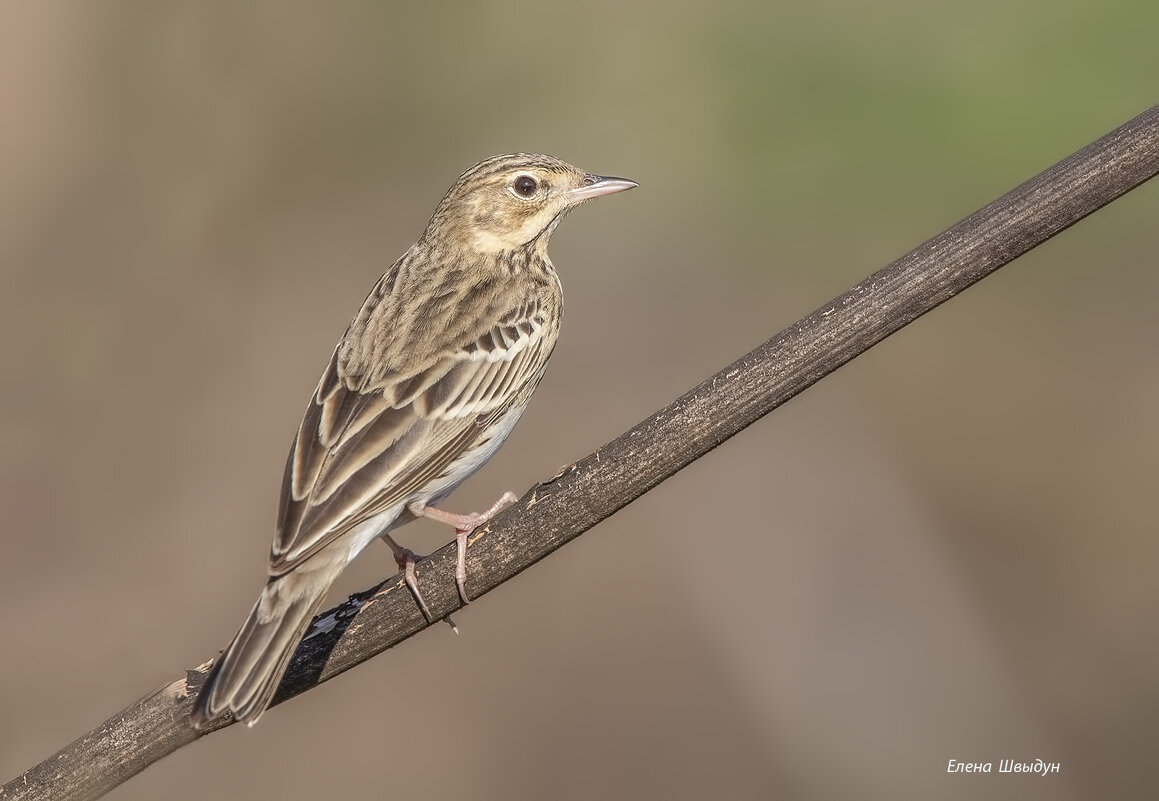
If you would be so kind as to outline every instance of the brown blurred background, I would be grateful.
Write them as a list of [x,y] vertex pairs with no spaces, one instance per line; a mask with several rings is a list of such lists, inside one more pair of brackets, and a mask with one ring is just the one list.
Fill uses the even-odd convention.
[[[227,643],[260,588],[289,438],[333,344],[379,274],[418,234],[444,190],[474,160],[499,152],[531,148],[640,181],[640,189],[573,214],[552,243],[569,302],[561,345],[536,400],[506,449],[453,500],[463,512],[552,474],[879,266],[1156,101],[1158,5],[1152,2],[802,2],[555,6],[482,3],[464,7],[204,2],[0,3],[0,507],[4,519],[0,568],[0,778],[6,780]],[[440,626],[268,715],[255,730],[235,727],[181,750],[114,792],[114,799],[287,798],[1126,798],[1153,794],[1159,706],[1159,350],[1159,184],[1117,202],[875,349],[539,566],[457,616],[461,637]],[[948,759],[1061,761],[1057,777],[946,775]],[[372,547],[344,577],[337,599],[395,571],[388,551]],[[426,523],[405,530],[407,544],[428,551],[450,535]]]

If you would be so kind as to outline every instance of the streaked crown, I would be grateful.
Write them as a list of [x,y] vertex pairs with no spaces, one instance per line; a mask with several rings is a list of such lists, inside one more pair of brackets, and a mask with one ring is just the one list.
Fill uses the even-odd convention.
[[484,160],[466,171],[445,195],[427,227],[422,239],[431,242],[451,240],[480,253],[495,254],[519,249],[532,245],[545,250],[551,233],[567,211],[590,198],[631,188],[637,185],[633,181],[590,174],[559,159],[543,154],[517,153],[497,156]]

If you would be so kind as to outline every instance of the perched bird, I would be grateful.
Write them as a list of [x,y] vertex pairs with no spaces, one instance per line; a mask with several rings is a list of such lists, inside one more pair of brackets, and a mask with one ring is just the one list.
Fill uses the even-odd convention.
[[309,403],[287,461],[267,583],[243,626],[211,669],[190,716],[198,728],[226,712],[252,726],[268,706],[300,640],[332,583],[361,549],[380,536],[389,544],[424,615],[431,617],[414,581],[414,554],[393,541],[391,530],[420,516],[455,526],[458,546],[456,581],[465,603],[465,552],[468,533],[516,498],[509,492],[483,514],[456,515],[434,507],[489,459],[511,432],[543,375],[558,334],[562,310],[561,286],[547,253],[548,240],[565,213],[586,200],[636,187],[632,180],[589,174],[551,156],[522,153],[492,157],[468,169],[445,195],[420,238],[380,279],[340,340]]

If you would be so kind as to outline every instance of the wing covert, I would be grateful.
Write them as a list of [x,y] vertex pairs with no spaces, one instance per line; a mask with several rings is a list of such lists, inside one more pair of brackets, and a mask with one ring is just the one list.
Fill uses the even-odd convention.
[[543,372],[555,339],[537,302],[530,301],[520,304],[478,334],[410,373],[387,371],[387,377],[372,384],[340,364],[341,345],[334,352],[305,413],[287,461],[277,532],[271,552],[270,573],[283,575],[354,526],[420,493],[430,481],[442,478],[459,458],[487,437],[490,422],[517,404],[524,404]]

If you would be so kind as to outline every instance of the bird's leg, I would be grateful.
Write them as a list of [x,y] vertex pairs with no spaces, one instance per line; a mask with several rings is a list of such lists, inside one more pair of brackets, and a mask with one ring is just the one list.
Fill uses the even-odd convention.
[[465,515],[451,513],[419,503],[412,503],[408,508],[411,513],[417,517],[424,517],[447,524],[455,528],[457,549],[456,582],[461,601],[465,604],[470,602],[466,591],[465,582],[467,577],[465,559],[468,535],[495,515],[518,500],[517,496],[511,492],[505,492],[490,508],[481,513],[472,513]]
[[[427,606],[417,585],[415,566],[418,560],[425,557],[416,554],[410,549],[400,545],[388,534],[383,534],[382,538],[391,548],[397,565],[403,573],[405,583],[427,621],[433,623],[434,619]],[[457,634],[459,629],[448,614],[443,619]]]

